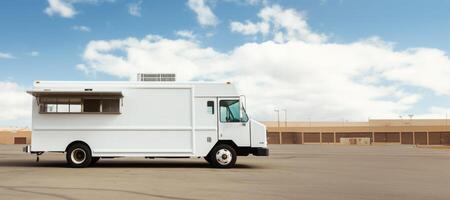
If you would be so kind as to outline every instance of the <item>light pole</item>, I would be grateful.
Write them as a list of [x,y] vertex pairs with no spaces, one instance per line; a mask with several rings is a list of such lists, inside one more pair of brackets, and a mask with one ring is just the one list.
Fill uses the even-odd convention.
[[373,134],[375,134],[373,129],[371,125],[371,119],[369,115],[368,120],[369,131],[371,132],[372,139],[371,140],[371,144],[375,142],[375,141],[374,138],[375,140],[375,135]]
[[279,143],[280,145],[282,140],[281,139],[280,122],[280,110],[278,109],[273,110],[277,113],[277,123],[278,127],[279,139]]
[[285,112],[285,127],[287,127],[287,109],[283,109],[281,110]]
[[409,116],[409,128],[413,133],[413,145],[417,145],[416,142],[415,132],[416,131],[412,130],[412,127],[411,129],[412,125],[411,122],[412,124],[412,119],[414,115],[412,114],[407,115]]
[[402,131],[405,130],[405,124],[403,120],[403,116],[401,115],[399,115],[401,127],[403,128],[400,129],[399,136],[399,143],[402,144]]

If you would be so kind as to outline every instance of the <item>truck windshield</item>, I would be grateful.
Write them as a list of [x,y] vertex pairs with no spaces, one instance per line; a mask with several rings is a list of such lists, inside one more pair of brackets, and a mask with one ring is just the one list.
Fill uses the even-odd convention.
[[220,103],[220,121],[223,122],[239,122],[241,121],[241,117],[240,106],[239,100],[221,100]]

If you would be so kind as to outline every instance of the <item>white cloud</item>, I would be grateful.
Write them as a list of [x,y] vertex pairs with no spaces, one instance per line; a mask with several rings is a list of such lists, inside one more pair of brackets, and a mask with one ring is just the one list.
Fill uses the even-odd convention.
[[96,4],[104,2],[113,2],[116,0],[46,0],[48,1],[48,5],[44,10],[45,13],[50,16],[58,15],[61,17],[66,18],[70,18],[74,17],[77,13],[73,5],[76,4],[85,3],[92,4]]
[[215,26],[218,24],[218,20],[217,18],[211,10],[209,6],[207,6],[205,2],[207,0],[188,0],[188,3],[187,3],[190,9],[194,11],[197,15],[197,19],[200,25],[205,26]]
[[31,53],[30,51],[30,56],[37,57],[35,56],[39,56],[40,53],[37,51],[32,51]]
[[[305,15],[300,13],[293,9],[285,9],[278,5],[273,5],[271,6],[266,6],[260,11],[258,15],[262,22],[255,23],[248,21],[244,23],[240,22],[231,22],[230,27],[232,32],[236,32],[241,33],[247,35],[252,35],[259,34],[266,35],[270,33],[275,41],[280,42],[284,42],[294,40],[299,40],[307,42],[320,43],[327,41],[327,36],[323,34],[316,33],[312,31],[306,21]],[[273,28],[270,30],[268,29]]]
[[[422,98],[420,93],[407,92],[402,86],[415,86],[428,89],[437,93],[450,93],[450,83],[442,82],[441,78],[450,76],[450,71],[444,69],[450,68],[449,57],[429,49],[411,49],[403,51],[395,51],[389,46],[362,41],[347,44],[323,43],[309,43],[295,40],[284,43],[277,43],[270,41],[259,43],[249,43],[236,47],[232,52],[222,53],[208,47],[202,47],[194,41],[180,39],[172,40],[150,35],[142,39],[133,38],[105,41],[91,41],[86,48],[83,57],[84,61],[83,70],[97,71],[121,77],[134,78],[138,72],[176,72],[179,80],[206,79],[237,82],[242,92],[248,96],[250,106],[259,118],[270,116],[274,107],[285,107],[291,110],[291,119],[304,119],[308,117],[315,119],[334,119],[344,117],[348,119],[365,119],[369,116],[395,116],[408,110]],[[416,74],[426,73],[430,83],[423,81],[416,81],[417,77],[406,77],[394,76],[398,70],[418,70]],[[381,80],[393,82],[387,85]],[[423,69],[419,66],[429,66]],[[363,81],[369,78],[373,81]]]
[[[201,49],[195,41],[181,39],[175,40],[164,39],[158,36],[150,35],[141,40],[134,38],[129,38],[122,40],[98,41],[91,41],[86,48],[82,58],[86,61],[84,71],[88,70],[93,71],[98,71],[114,75],[120,77],[134,77],[138,73],[152,72],[157,73],[177,72],[177,79],[184,80],[188,80],[200,73],[198,62],[203,62],[205,66],[215,63],[219,65],[217,57],[223,56],[210,48]],[[127,55],[125,56],[117,55],[111,52]],[[201,70],[206,71],[215,70],[212,68],[209,70]],[[195,58],[195,63],[190,59]]]
[[175,33],[176,35],[181,37],[184,38],[191,40],[195,40],[196,39],[196,35],[191,31],[185,30],[179,30],[181,31],[176,31]]
[[223,0],[226,2],[230,2],[235,3],[239,5],[249,5],[254,6],[262,4],[264,5],[268,4],[268,0]]
[[140,17],[141,15],[141,6],[143,2],[144,1],[138,1],[138,2],[130,4],[129,3],[128,10],[129,14],[133,16]]
[[21,87],[15,83],[11,82],[0,82],[0,99],[3,99],[0,102],[0,120],[15,120],[21,118],[29,118],[31,115],[31,96],[25,93],[25,88]]
[[[249,109],[257,119],[272,119],[274,107],[289,109],[289,118],[293,120],[340,120],[344,118],[350,120],[365,120],[369,117],[398,117],[399,113],[406,113],[425,97],[419,91],[427,90],[437,95],[450,95],[450,83],[446,79],[450,74],[450,59],[442,50],[429,48],[412,48],[404,50],[395,50],[394,45],[375,37],[349,43],[337,43],[329,42],[320,34],[312,32],[305,21],[299,20],[298,12],[291,10],[286,11],[275,5],[258,15],[278,28],[273,29],[283,33],[282,40],[271,39],[261,42],[245,43],[228,52],[221,52],[210,47],[200,45],[198,41],[186,39],[168,39],[160,36],[150,35],[143,38],[129,38],[118,40],[99,40],[89,42],[83,54],[84,63],[77,68],[88,73],[97,72],[133,79],[137,73],[177,73],[177,79],[182,81],[193,80],[202,80],[231,81],[237,83],[242,93],[247,96]],[[270,13],[283,13],[287,22],[279,22],[278,16]]]
[[261,33],[264,35],[268,34],[270,29],[270,27],[269,23],[266,22],[254,23],[247,21],[246,23],[236,22],[231,22],[230,27],[232,32],[237,32],[246,35],[254,35],[260,33]]
[[[450,107],[431,106],[428,110],[428,112],[423,114],[417,114],[413,115],[413,119],[449,119],[450,115]],[[404,118],[408,118],[408,116],[404,116]]]
[[90,32],[91,30],[92,29],[86,26],[78,25],[74,25],[76,26],[72,26],[72,30],[74,30],[82,32]]
[[76,67],[76,69],[81,71],[85,73],[86,74],[90,74],[90,72],[88,68],[83,64],[77,64]]
[[71,18],[76,15],[76,12],[71,3],[68,2],[63,0],[48,0],[48,6],[44,11],[48,16],[58,15],[65,18]]
[[9,53],[0,52],[0,59],[12,59],[16,57],[13,56]]
[[256,5],[262,2],[262,0],[245,0],[245,2],[251,5]]

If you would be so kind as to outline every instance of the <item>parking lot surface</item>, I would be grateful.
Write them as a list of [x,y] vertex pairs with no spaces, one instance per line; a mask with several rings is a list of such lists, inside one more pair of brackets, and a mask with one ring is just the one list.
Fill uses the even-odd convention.
[[235,169],[213,169],[202,159],[162,159],[126,158],[101,160],[92,168],[76,169],[66,167],[64,154],[42,154],[39,164],[35,162],[35,156],[22,153],[20,145],[0,145],[0,199],[137,199],[177,199],[181,200],[200,199],[378,199],[450,199],[449,185],[450,181],[450,150],[419,148],[413,146],[391,145],[359,146],[327,145],[269,145],[272,154],[268,157],[239,157]]

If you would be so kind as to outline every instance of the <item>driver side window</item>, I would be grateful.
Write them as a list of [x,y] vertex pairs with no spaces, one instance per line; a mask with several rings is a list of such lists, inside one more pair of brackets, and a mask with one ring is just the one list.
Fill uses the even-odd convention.
[[221,100],[220,103],[220,121],[223,122],[239,122],[241,121],[240,106],[239,100]]

